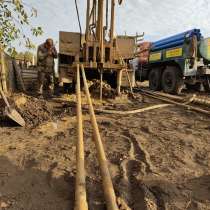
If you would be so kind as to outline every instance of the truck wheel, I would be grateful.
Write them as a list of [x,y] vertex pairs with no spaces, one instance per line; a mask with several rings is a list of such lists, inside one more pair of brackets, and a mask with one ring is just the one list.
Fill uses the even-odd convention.
[[186,84],[186,87],[188,90],[201,91],[201,83],[197,83],[193,85],[189,84]]
[[181,76],[180,69],[178,67],[172,66],[168,66],[164,71],[162,77],[162,85],[164,92],[172,94],[180,94],[183,87],[183,80]]
[[161,90],[161,71],[157,68],[153,69],[152,69],[149,74],[149,88],[152,90],[156,91]]
[[210,92],[210,77],[206,77],[205,81],[203,82],[203,86],[206,92]]

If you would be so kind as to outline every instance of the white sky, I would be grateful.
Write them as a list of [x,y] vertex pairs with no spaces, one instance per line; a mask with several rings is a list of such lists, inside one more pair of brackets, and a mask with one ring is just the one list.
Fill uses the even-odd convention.
[[[133,35],[137,32],[139,33],[145,32],[145,40],[155,41],[161,38],[188,30],[194,28],[200,28],[203,35],[206,36],[210,36],[210,4],[209,0],[124,0],[123,5],[117,6],[116,27],[116,34],[124,34],[126,30],[127,35]],[[36,44],[42,43],[46,38],[51,37],[58,42],[58,33],[60,30],[69,31],[79,31],[74,1],[75,0],[24,0],[29,4],[35,7],[38,11],[38,17],[32,21],[33,24],[42,26],[45,33],[42,37],[36,38],[32,38],[32,41]],[[83,26],[83,31],[84,31],[86,0],[77,0],[78,2],[81,19]]]

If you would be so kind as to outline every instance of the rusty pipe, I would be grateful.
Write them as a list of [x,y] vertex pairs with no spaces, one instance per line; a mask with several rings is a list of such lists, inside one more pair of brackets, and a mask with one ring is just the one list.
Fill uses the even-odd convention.
[[[208,98],[204,98],[200,96],[194,95],[190,95],[191,96],[189,97],[193,99],[191,103],[196,103],[194,104],[202,105],[210,107],[210,100]],[[153,93],[157,95],[158,95],[169,98],[170,99],[175,100],[181,102],[183,102],[189,99],[188,97],[177,96],[168,94],[167,93],[157,92],[151,92]]]
[[87,4],[86,19],[86,41],[89,41],[89,31],[90,19],[90,15],[89,17],[90,13],[90,0],[87,0]]
[[100,23],[101,21],[100,26],[100,31],[101,29],[100,36],[101,36],[100,39],[100,62],[103,63],[104,63],[104,0],[101,0],[101,12],[100,17],[101,15],[100,19]]
[[84,150],[83,131],[83,123],[82,116],[81,99],[80,80],[80,68],[78,63],[77,66],[77,83],[76,88],[77,102],[77,136],[78,134],[76,149],[76,170],[77,168],[76,177],[76,181],[75,200],[75,210],[88,210],[88,208],[86,196],[86,184],[85,180],[86,176],[85,174],[84,157]]
[[160,100],[165,101],[163,102],[174,104],[178,106],[186,108],[186,109],[195,111],[206,115],[210,115],[210,111],[206,110],[196,107],[181,103],[175,101],[161,96],[159,94],[155,94],[154,92],[146,90],[141,90],[142,94],[146,95],[146,96],[154,98]]
[[103,183],[103,187],[105,199],[107,206],[107,210],[119,210],[119,209],[116,202],[116,198],[112,182],[110,173],[108,168],[108,164],[105,153],[100,134],[93,106],[89,91],[85,74],[84,66],[82,65],[81,67],[83,80],[84,84],[85,91],[89,106],[89,111],[93,128],[93,134],[96,147],[99,164],[100,169]]
[[101,37],[101,33],[102,29],[100,28],[103,28],[102,21],[103,6],[103,0],[98,0],[97,11],[97,32],[96,30],[97,37],[97,41],[101,42],[100,41]]
[[110,41],[112,44],[114,37],[114,32],[115,28],[114,30],[115,18],[115,0],[112,0],[111,7],[111,16],[110,31]]
[[96,29],[97,40],[99,43],[99,48],[100,62],[103,63],[104,61],[104,26],[103,28],[104,24],[104,0],[98,0],[98,8],[97,25],[97,31]]

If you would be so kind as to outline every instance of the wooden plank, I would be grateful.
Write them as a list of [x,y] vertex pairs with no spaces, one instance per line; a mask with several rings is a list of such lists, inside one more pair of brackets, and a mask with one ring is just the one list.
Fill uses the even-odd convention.
[[24,85],[23,79],[21,73],[21,71],[16,62],[17,61],[13,61],[13,65],[16,73],[17,79],[18,81],[19,79],[21,89],[22,89],[25,93],[26,89]]
[[0,47],[0,53],[1,67],[1,81],[2,87],[4,92],[7,93],[8,89],[7,90],[6,75],[5,61],[5,57],[4,52],[1,46]]

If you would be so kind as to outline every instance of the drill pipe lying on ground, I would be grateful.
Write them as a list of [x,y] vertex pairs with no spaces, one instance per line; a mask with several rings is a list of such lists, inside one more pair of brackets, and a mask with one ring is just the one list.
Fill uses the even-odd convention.
[[89,112],[93,129],[93,135],[96,147],[99,164],[100,169],[103,183],[103,187],[105,199],[107,207],[107,210],[119,210],[119,209],[116,202],[116,198],[112,182],[110,173],[108,167],[108,163],[106,157],[99,130],[95,114],[92,102],[90,95],[88,86],[85,73],[84,67],[85,66],[81,65],[82,74],[84,85],[85,91],[89,106]]
[[[83,80],[86,95],[89,106],[89,110],[91,122],[93,129],[93,134],[94,140],[96,147],[99,164],[100,169],[103,183],[103,187],[105,199],[107,207],[107,210],[119,210],[112,182],[110,173],[108,167],[108,163],[106,157],[99,130],[90,95],[85,74],[84,66],[82,65],[81,67]],[[76,157],[77,155],[77,172],[76,179],[75,206],[75,210],[88,210],[88,207],[86,197],[85,178],[84,155],[83,129],[82,122],[81,94],[80,85],[80,66],[77,64],[77,124],[78,136]]]
[[160,100],[165,101],[163,102],[174,104],[178,106],[183,107],[189,110],[192,110],[197,112],[202,113],[206,115],[210,115],[210,111],[206,110],[196,107],[188,105],[188,102],[183,104],[184,103],[180,103],[167,98],[166,96],[162,96],[158,93],[156,93],[152,91],[145,90],[141,90],[141,93],[149,97],[150,97]]
[[81,104],[81,99],[80,80],[80,69],[78,64],[77,66],[77,84],[76,88],[77,102],[77,128],[78,136],[76,150],[76,164],[77,169],[76,178],[75,200],[75,210],[88,210],[88,208],[86,196],[86,184],[85,180],[86,176],[85,174],[84,157],[84,150],[83,131],[82,111]]
[[197,105],[202,105],[210,107],[210,100],[206,98],[207,99],[198,96],[195,94],[194,94],[189,97],[184,97],[172,95],[166,93],[158,92],[154,91],[153,93],[158,94],[161,96],[166,97],[173,100],[173,99],[179,101],[179,102],[183,102],[189,99],[193,99],[191,101],[191,103],[199,104]]

